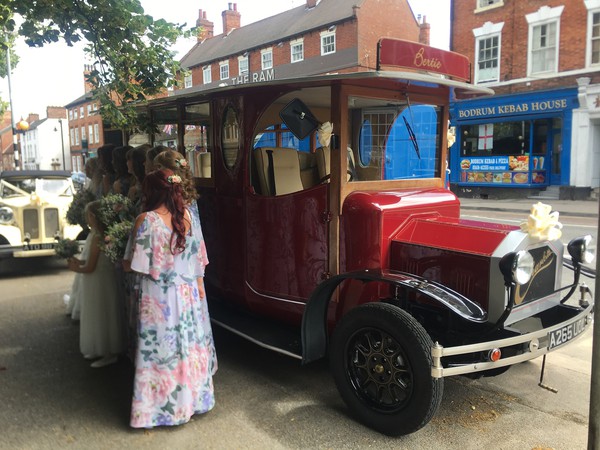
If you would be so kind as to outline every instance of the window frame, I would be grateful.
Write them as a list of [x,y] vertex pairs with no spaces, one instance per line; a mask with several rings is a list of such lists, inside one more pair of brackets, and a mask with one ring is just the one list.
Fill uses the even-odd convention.
[[203,78],[203,84],[208,84],[212,83],[212,70],[211,65],[207,65],[202,68]]
[[[527,62],[527,76],[544,75],[549,75],[559,73],[560,23],[560,18],[565,6],[558,6],[553,8],[545,7],[541,7],[537,12],[525,15],[528,23],[528,39]],[[534,30],[539,26],[555,25],[556,28],[555,33],[554,52],[554,68],[541,71],[533,71],[533,60]],[[545,50],[551,47],[547,46],[546,45]]]
[[[501,57],[502,30],[504,25],[504,22],[493,24],[488,22],[480,28],[474,29],[473,32],[475,38],[474,53],[474,84],[496,82],[500,81]],[[497,64],[496,79],[490,79],[480,80],[479,60],[479,48],[480,42],[489,39],[497,38],[498,39]]]
[[600,50],[598,56],[598,61],[594,62],[593,59],[593,45],[594,41],[598,41],[600,46],[600,29],[598,36],[594,37],[593,32],[594,25],[593,21],[595,15],[598,15],[598,20],[599,22],[597,26],[600,28],[600,0],[583,0],[588,11],[587,14],[587,22],[586,45],[586,67],[590,68],[600,66]]
[[[490,10],[491,9],[502,7],[504,6],[504,0],[475,0],[476,3],[474,12],[476,13]],[[492,2],[485,5],[484,3],[482,6],[482,2],[490,2],[491,1]]]
[[[249,73],[249,59],[248,55],[244,56],[243,54],[242,56],[238,56],[238,75],[241,76]],[[246,63],[245,64],[245,70],[242,69],[242,62]]]
[[188,75],[184,76],[184,88],[190,88],[193,86],[192,75],[190,72]]
[[[274,65],[273,56],[273,52],[272,47],[268,47],[270,48],[262,49],[261,52],[261,70],[265,70],[272,69]],[[269,63],[270,61],[270,65],[268,66],[264,63]],[[270,55],[270,58],[266,58],[267,55]]]
[[[304,60],[304,38],[300,38],[295,40],[290,41],[290,61],[292,64],[295,63],[300,62]],[[298,48],[300,48],[299,54],[299,58],[295,59],[294,58],[295,54],[297,57],[298,53],[298,52],[293,51]]]
[[219,70],[220,80],[228,80],[229,78],[229,62],[228,60],[226,61],[221,61],[219,64]]
[[[320,46],[321,56],[329,55],[336,53],[337,48],[336,47],[336,31],[335,29],[331,31],[327,30],[320,33]],[[325,44],[324,40],[331,37],[333,38],[333,42]],[[325,47],[331,45],[333,46],[333,50],[326,52]]]

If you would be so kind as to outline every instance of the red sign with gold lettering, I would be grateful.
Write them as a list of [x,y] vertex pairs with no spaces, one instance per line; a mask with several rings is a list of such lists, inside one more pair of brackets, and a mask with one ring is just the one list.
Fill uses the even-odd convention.
[[467,57],[458,53],[442,50],[415,42],[388,38],[382,38],[378,44],[378,71],[383,66],[392,66],[420,70],[442,74],[465,81],[470,81],[470,63]]

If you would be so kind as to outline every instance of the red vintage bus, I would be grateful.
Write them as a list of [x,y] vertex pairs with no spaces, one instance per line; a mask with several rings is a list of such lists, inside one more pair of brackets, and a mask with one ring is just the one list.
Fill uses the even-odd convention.
[[460,201],[445,185],[450,100],[494,93],[489,89],[468,84],[469,62],[462,56],[413,43],[384,39],[378,45],[378,70],[230,85],[206,91],[187,89],[149,103],[148,116],[185,152],[198,178],[199,210],[211,261],[206,276],[209,304],[213,322],[268,348],[296,357],[307,363],[328,356],[338,390],[354,416],[367,425],[391,436],[413,432],[428,423],[441,402],[444,377],[463,374],[495,375],[520,362],[539,357],[581,335],[591,324],[592,303],[585,298],[569,300],[578,286],[583,263],[591,260],[589,235],[568,243],[575,283],[565,286],[561,282],[564,246],[551,232],[460,219]]

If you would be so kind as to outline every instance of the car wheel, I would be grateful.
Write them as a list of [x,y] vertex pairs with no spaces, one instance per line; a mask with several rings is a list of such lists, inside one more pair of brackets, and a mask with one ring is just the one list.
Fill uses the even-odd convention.
[[414,318],[396,306],[383,303],[369,303],[355,308],[345,315],[333,332],[330,348],[330,363],[334,379],[341,396],[351,411],[361,422],[378,431],[393,436],[408,434],[421,428],[432,418],[440,404],[443,393],[443,378],[435,379],[431,377],[431,352],[432,342],[428,334]]

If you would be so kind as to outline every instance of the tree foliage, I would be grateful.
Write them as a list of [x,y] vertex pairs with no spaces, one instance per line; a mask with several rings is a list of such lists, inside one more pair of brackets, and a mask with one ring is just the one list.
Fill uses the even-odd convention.
[[99,101],[103,118],[114,126],[129,130],[139,128],[135,105],[149,98],[160,94],[175,83],[176,75],[180,68],[171,49],[179,37],[191,34],[193,30],[184,30],[185,25],[174,24],[161,19],[156,20],[146,13],[138,0],[3,0],[0,9],[0,25],[7,35],[21,35],[29,46],[40,47],[63,39],[70,46],[78,42],[86,42],[85,51],[91,62],[92,68],[87,80],[95,87],[94,96]]

